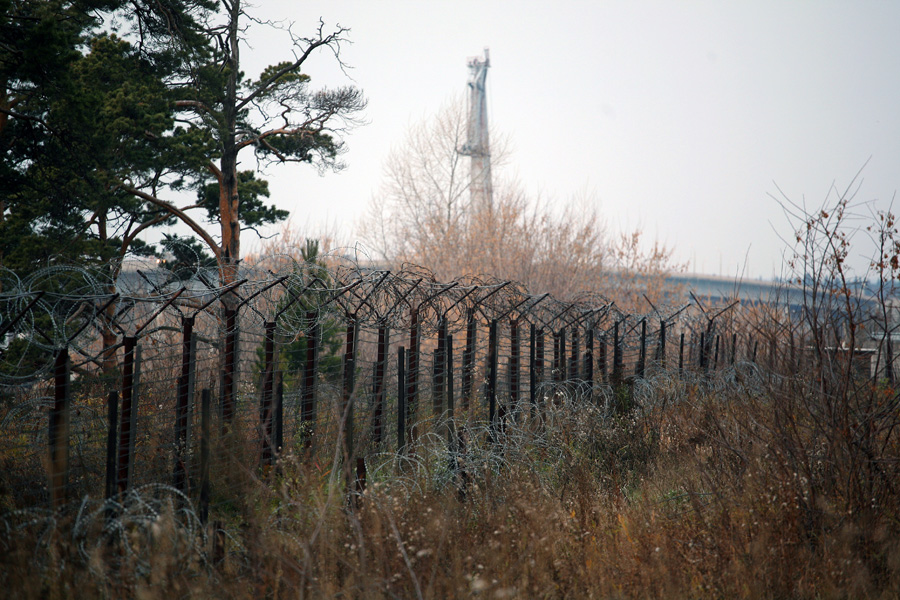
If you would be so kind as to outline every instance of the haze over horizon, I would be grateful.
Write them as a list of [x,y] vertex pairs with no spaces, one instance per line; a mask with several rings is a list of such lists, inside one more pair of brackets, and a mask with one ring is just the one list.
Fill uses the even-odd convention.
[[[383,163],[393,145],[401,143],[408,129],[466,91],[467,59],[490,47],[492,64],[487,81],[491,127],[511,137],[513,150],[507,176],[518,178],[531,193],[557,203],[578,195],[596,202],[614,232],[639,227],[675,249],[675,257],[696,272],[768,278],[782,274],[782,255],[792,232],[775,195],[817,210],[834,188],[844,191],[862,167],[856,200],[872,204],[859,210],[887,209],[900,183],[900,89],[896,75],[900,70],[900,3],[869,2],[837,4],[758,2],[727,3],[605,2],[517,3],[515,12],[502,2],[307,2],[299,5],[278,0],[264,3],[249,12],[263,19],[293,21],[296,34],[310,35],[321,16],[327,29],[338,24],[349,27],[352,44],[342,47],[342,60],[351,67],[344,75],[330,55],[315,56],[308,64],[313,86],[357,84],[368,96],[367,123],[347,135],[346,170],[320,177],[306,166],[266,168],[274,203],[292,212],[292,223],[312,235],[335,227],[348,240],[355,239],[355,225],[381,183]],[[255,77],[264,66],[284,59],[288,39],[255,26],[242,55],[248,76]]]

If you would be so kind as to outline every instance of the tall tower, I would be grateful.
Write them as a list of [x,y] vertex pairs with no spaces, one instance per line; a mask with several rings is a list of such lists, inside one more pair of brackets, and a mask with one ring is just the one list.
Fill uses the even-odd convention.
[[468,83],[469,96],[467,132],[468,140],[459,150],[460,154],[471,157],[470,172],[470,194],[473,207],[492,207],[492,188],[486,93],[486,81],[487,71],[490,65],[489,49],[485,47],[483,61],[478,57],[469,59],[468,66],[470,74]]

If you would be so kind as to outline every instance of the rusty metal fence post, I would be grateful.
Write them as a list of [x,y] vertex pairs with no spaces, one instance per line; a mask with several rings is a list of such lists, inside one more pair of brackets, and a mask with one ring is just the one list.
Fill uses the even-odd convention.
[[538,393],[537,386],[536,351],[536,343],[537,329],[535,324],[531,322],[529,334],[529,406],[530,416],[534,417],[536,412],[537,394]]
[[571,334],[569,365],[569,371],[567,379],[571,382],[576,382],[579,378],[579,363],[580,347],[579,349],[580,340],[579,331],[577,326],[573,326]]
[[397,450],[402,453],[406,447],[407,412],[406,399],[407,382],[406,367],[406,349],[402,346],[398,348],[398,361],[397,366],[398,388],[397,411]]
[[107,421],[108,425],[106,449],[106,468],[105,491],[105,497],[108,501],[116,495],[116,447],[118,423],[119,396],[118,391],[114,390],[108,394],[107,405]]
[[466,345],[463,355],[462,376],[462,405],[463,411],[468,412],[472,403],[474,403],[474,391],[475,359],[477,336],[477,323],[474,310],[470,308],[467,312],[467,322]]
[[496,396],[498,357],[498,325],[496,319],[492,319],[489,326],[489,332],[488,351],[486,368],[488,372],[488,388],[489,424],[490,434],[492,441],[496,442],[498,440],[497,435],[498,422],[497,415]]
[[701,371],[706,372],[707,368],[708,361],[707,346],[707,341],[705,332],[700,331],[700,334],[698,366]]
[[277,358],[275,344],[275,331],[276,323],[272,321],[267,321],[264,326],[264,343],[263,347],[264,365],[262,376],[262,386],[259,410],[260,447],[260,464],[264,466],[272,465],[274,461],[274,408],[275,375],[277,368]]
[[376,361],[374,366],[373,391],[374,402],[372,422],[372,429],[373,441],[376,447],[380,447],[383,440],[383,417],[386,400],[386,376],[389,342],[389,330],[382,324],[378,329],[378,335],[376,355]]
[[543,390],[539,389],[546,382],[545,363],[545,334],[543,328],[539,328],[536,333],[535,348],[535,362],[536,378],[538,389],[539,387],[536,402],[535,409],[539,411],[543,403]]
[[282,452],[284,445],[283,429],[284,423],[284,413],[283,409],[284,393],[283,371],[276,370],[275,392],[274,403],[274,449],[277,457]]
[[434,417],[440,417],[444,410],[446,403],[444,398],[445,394],[446,347],[447,339],[447,324],[445,316],[441,316],[438,327],[437,343],[437,347],[434,352],[433,373],[433,389],[432,406]]
[[210,469],[209,463],[210,459],[211,411],[211,389],[204,388],[201,392],[201,423],[200,458],[200,505],[199,509],[201,523],[205,525],[208,520],[210,496],[210,483],[209,479]]
[[455,411],[453,353],[453,338],[452,334],[448,334],[446,338],[445,355],[446,366],[445,369],[448,424],[448,441],[452,451],[455,437]]
[[411,310],[410,341],[410,345],[407,351],[407,381],[406,404],[408,419],[413,426],[409,431],[411,440],[416,439],[416,430],[415,425],[418,414],[418,381],[420,337],[419,308],[417,307]]
[[236,362],[237,354],[237,310],[229,307],[224,309],[225,342],[224,347],[224,356],[222,376],[221,404],[222,408],[222,426],[223,434],[228,433],[231,429],[235,413],[237,366]]
[[720,338],[721,336],[717,334],[715,337],[714,352],[713,371],[718,369],[719,356],[720,346]]
[[583,371],[584,373],[584,379],[588,386],[588,395],[587,400],[592,403],[594,398],[594,357],[595,333],[593,325],[589,325],[585,333],[585,347]]
[[561,359],[560,354],[560,341],[558,332],[552,332],[553,346],[553,351],[551,367],[551,379],[554,384],[558,384],[561,380],[560,375],[560,363]]
[[137,426],[140,373],[140,348],[137,344],[137,337],[126,336],[123,341],[124,346],[122,396],[120,416],[118,460],[117,490],[121,496],[129,489],[133,474],[134,454]]
[[735,364],[737,356],[737,333],[732,333],[732,343],[730,363],[731,365]]
[[646,366],[646,349],[647,327],[646,317],[641,320],[641,329],[639,345],[639,354],[635,372],[636,378],[641,379],[645,378]]
[[187,493],[187,450],[189,446],[190,407],[193,395],[195,376],[195,368],[196,340],[193,335],[194,317],[182,317],[182,342],[181,371],[177,385],[177,394],[175,408],[175,456],[173,472],[174,486],[177,490]]
[[70,405],[70,366],[68,345],[59,350],[56,356],[54,368],[54,403],[49,416],[48,432],[49,452],[49,480],[51,508],[60,508],[65,502],[67,497],[69,445]]
[[606,333],[599,335],[598,344],[598,361],[602,383],[606,384],[609,383],[608,367],[607,362],[607,344]]
[[661,319],[659,325],[659,329],[656,352],[654,359],[658,366],[664,369],[666,366],[666,343],[667,325],[666,321]]
[[519,397],[520,385],[520,344],[518,323],[518,319],[510,319],[510,354],[508,366],[509,370],[509,400],[513,414],[517,416],[520,411],[520,401]]
[[306,340],[306,355],[303,365],[301,397],[301,431],[304,447],[308,449],[313,446],[317,408],[316,404],[317,378],[319,351],[320,326],[318,322],[318,311],[309,311],[305,316],[308,329]]
[[611,382],[614,388],[618,388],[623,383],[624,369],[624,361],[622,344],[622,340],[620,334],[619,322],[617,320],[614,325],[613,336],[613,362]]
[[559,359],[558,364],[559,376],[558,383],[564,383],[567,379],[568,372],[567,365],[566,329],[564,327],[559,330],[557,342],[559,346]]
[[347,324],[346,333],[345,352],[343,360],[343,375],[341,413],[341,429],[343,433],[342,449],[346,474],[346,481],[348,485],[352,482],[352,473],[354,454],[354,394],[358,329],[358,321],[353,320]]

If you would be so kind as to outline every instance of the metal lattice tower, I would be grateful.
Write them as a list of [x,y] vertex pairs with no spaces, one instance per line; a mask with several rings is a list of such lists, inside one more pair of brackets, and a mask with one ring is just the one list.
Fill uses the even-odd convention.
[[469,91],[469,105],[467,129],[468,140],[459,150],[460,154],[471,157],[470,174],[470,194],[473,207],[483,206],[492,207],[492,190],[490,148],[488,128],[486,89],[487,71],[490,65],[489,49],[485,47],[483,61],[478,57],[469,59],[468,64],[470,75],[468,83]]

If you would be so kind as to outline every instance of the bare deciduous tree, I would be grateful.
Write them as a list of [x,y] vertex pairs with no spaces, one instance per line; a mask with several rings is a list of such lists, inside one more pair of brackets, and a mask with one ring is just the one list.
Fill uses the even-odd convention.
[[[558,297],[572,297],[587,291],[617,292],[627,287],[636,300],[651,287],[661,289],[665,273],[673,268],[671,250],[657,243],[645,253],[640,231],[618,238],[611,237],[594,203],[587,199],[581,202],[568,202],[561,210],[553,211],[549,203],[531,198],[516,181],[502,180],[494,184],[493,202],[477,206],[471,201],[469,160],[458,152],[466,139],[466,118],[464,104],[458,101],[446,105],[437,115],[414,126],[386,160],[384,186],[372,200],[368,217],[361,234],[387,264],[416,263],[433,271],[439,280],[476,275],[487,275],[524,282],[533,293],[551,292]],[[492,133],[492,159],[494,172],[508,160],[506,140]]]

